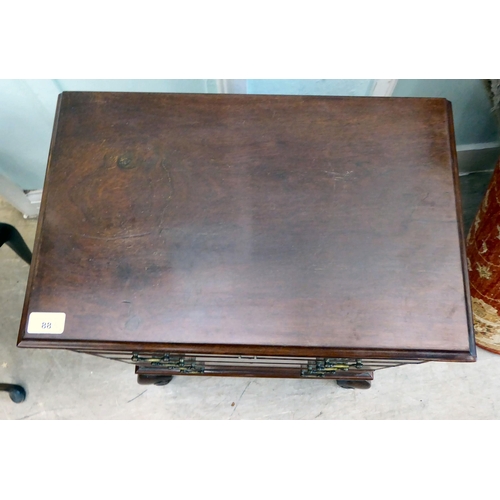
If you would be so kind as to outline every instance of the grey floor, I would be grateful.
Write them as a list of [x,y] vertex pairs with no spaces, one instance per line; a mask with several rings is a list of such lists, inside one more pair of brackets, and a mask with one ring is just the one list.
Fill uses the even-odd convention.
[[[387,369],[377,372],[371,390],[344,390],[331,381],[221,378],[215,377],[177,377],[166,387],[139,386],[130,365],[66,351],[20,349],[15,346],[29,268],[5,245],[0,250],[0,382],[23,384],[27,390],[27,400],[20,404],[13,404],[6,393],[0,393],[0,420],[17,419],[496,419],[500,417],[500,356],[479,349],[477,363],[431,363]],[[461,176],[461,186],[464,198],[465,224],[469,227],[491,173],[481,173]],[[25,219],[0,198],[0,221],[15,225],[32,248],[37,221]]]

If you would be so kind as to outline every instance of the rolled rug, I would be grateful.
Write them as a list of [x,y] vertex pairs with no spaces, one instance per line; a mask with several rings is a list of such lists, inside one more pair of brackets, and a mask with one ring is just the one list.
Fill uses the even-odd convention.
[[476,344],[489,351],[500,354],[500,160],[496,166],[485,195],[471,227],[467,239],[467,258],[474,323]]

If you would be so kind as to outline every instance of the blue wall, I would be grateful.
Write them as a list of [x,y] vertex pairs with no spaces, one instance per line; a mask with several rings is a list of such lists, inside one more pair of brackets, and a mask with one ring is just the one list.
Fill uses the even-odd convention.
[[275,80],[255,79],[249,79],[247,82],[247,93],[252,94],[275,94],[298,95],[308,95],[361,96],[369,95],[374,81],[358,79],[360,80],[349,79],[345,80],[317,79],[279,79]]
[[163,80],[155,79],[110,80],[102,79],[90,80],[64,79],[54,80],[62,91],[115,91],[132,92],[136,91],[143,92],[169,92],[192,93],[199,93],[216,92],[216,80],[191,79]]

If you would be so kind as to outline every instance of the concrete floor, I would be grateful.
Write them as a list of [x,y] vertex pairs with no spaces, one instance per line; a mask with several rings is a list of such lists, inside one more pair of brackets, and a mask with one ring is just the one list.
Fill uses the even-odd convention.
[[[0,250],[0,382],[21,384],[27,389],[27,399],[22,404],[13,404],[6,393],[0,393],[0,419],[252,419],[500,419],[500,356],[479,349],[477,363],[431,363],[387,369],[377,372],[371,390],[348,390],[340,388],[332,381],[222,378],[214,377],[176,377],[167,387],[138,386],[132,365],[66,351],[20,349],[15,346],[29,268],[5,244]],[[25,219],[0,198],[0,221],[15,225],[32,249],[37,221]]]

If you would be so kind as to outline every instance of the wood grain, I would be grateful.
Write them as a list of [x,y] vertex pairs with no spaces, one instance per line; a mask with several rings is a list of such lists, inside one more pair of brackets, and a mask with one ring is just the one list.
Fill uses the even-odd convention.
[[[475,355],[466,278],[457,172],[450,104],[443,99],[421,99],[68,92],[61,95],[44,191],[36,244],[19,339],[20,346],[66,347],[92,345],[158,345],[169,351],[180,345],[232,353],[247,347],[261,353],[355,352],[414,354],[443,359],[473,360]],[[63,335],[31,335],[24,333],[29,312],[66,312],[66,326]]]

